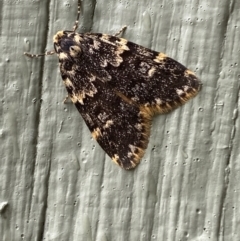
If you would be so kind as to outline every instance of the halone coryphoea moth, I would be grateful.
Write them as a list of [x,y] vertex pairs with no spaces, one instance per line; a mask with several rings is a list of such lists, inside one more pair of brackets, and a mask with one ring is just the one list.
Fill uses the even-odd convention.
[[[123,38],[118,37],[122,30],[115,35],[111,35],[99,33],[77,33],[80,11],[80,0],[79,0],[77,18],[72,31],[60,31],[53,37],[54,47],[55,51],[46,52],[44,55],[58,54],[61,75],[69,96],[83,118],[94,138],[112,159],[112,160],[125,169],[131,169],[135,167],[143,156],[148,143],[150,132],[152,118],[156,114],[166,113],[183,104],[198,93],[201,87],[201,83],[194,73],[173,59],[169,58],[165,54],[154,51],[129,41]],[[37,57],[41,55],[24,54],[30,57]]]

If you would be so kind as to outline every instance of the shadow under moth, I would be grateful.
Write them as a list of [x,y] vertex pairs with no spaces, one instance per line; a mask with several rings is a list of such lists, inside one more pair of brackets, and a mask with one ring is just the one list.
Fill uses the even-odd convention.
[[72,31],[60,31],[53,37],[54,47],[55,51],[51,51],[41,55],[36,55],[23,53],[29,57],[37,57],[45,55],[58,54],[61,75],[69,96],[83,118],[94,138],[110,157],[116,163],[125,169],[132,169],[139,163],[147,147],[149,138],[152,118],[156,114],[166,113],[183,104],[198,93],[201,88],[201,83],[194,73],[173,59],[169,58],[165,54],[154,51],[131,42],[123,38],[118,37],[122,30],[115,35],[111,35],[99,33],[77,33],[78,24],[80,13],[80,0],[78,0],[78,10],[77,19]]

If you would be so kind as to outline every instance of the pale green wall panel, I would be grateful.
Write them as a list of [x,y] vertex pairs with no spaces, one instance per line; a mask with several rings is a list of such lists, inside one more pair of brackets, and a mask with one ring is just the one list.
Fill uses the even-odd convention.
[[239,45],[240,39],[240,1],[175,0],[171,1],[150,0],[126,1],[115,0],[83,1],[80,22],[80,32],[102,32],[114,35],[123,25],[129,25],[122,37],[149,48],[166,53],[194,71],[204,84],[202,90],[196,98],[167,115],[160,115],[154,119],[149,146],[139,166],[133,171],[125,171],[116,166],[92,138],[88,129],[74,106],[70,102],[62,104],[66,94],[59,71],[57,55],[36,59],[25,58],[23,52],[39,53],[53,49],[52,37],[59,30],[71,30],[76,17],[77,1],[43,0],[2,0],[0,4],[1,19],[0,24],[1,57],[0,68],[2,75],[0,89],[1,102],[0,111],[0,241],[14,240],[88,241],[135,241],[156,240],[160,241],[189,240],[199,241],[214,240],[240,240],[240,142],[239,129],[240,49]]

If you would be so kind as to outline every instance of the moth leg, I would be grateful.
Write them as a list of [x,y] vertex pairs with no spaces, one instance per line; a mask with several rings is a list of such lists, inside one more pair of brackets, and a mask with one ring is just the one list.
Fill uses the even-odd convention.
[[66,104],[67,100],[70,98],[69,94],[67,94],[63,101],[63,104]]
[[127,25],[123,26],[116,34],[113,35],[116,36],[117,36],[121,34],[127,27]]
[[77,29],[79,24],[80,11],[81,7],[81,0],[78,0],[78,4],[77,17],[73,27],[73,31],[74,33]]
[[52,55],[56,53],[55,51],[48,51],[42,54],[33,54],[24,52],[24,56],[25,55],[30,58],[36,58],[45,56]]

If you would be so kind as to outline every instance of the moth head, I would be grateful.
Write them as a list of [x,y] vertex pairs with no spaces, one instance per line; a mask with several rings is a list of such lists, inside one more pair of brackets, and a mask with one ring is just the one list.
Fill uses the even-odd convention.
[[72,31],[60,31],[55,34],[53,38],[53,39],[55,51],[58,55],[61,55],[61,53],[64,53],[72,57],[76,57],[80,55],[81,53],[80,43],[81,39],[79,39],[79,35]]

